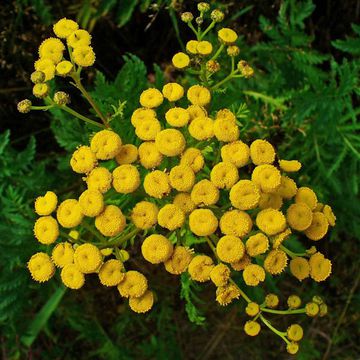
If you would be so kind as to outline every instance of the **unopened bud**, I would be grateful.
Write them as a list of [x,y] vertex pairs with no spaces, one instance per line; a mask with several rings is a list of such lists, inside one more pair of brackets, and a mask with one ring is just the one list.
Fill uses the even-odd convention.
[[17,108],[20,113],[28,113],[31,109],[32,104],[30,100],[26,99],[24,99],[17,104]]
[[216,9],[211,12],[211,19],[216,22],[220,22],[223,21],[224,17],[224,13],[221,11]]
[[200,12],[206,12],[210,10],[210,5],[208,3],[202,2],[200,3],[199,3],[197,7]]
[[227,54],[232,57],[238,56],[240,52],[240,51],[239,47],[235,45],[230,45],[232,46],[228,46],[227,50]]
[[208,60],[206,64],[206,68],[210,73],[214,73],[220,70],[220,64],[215,60]]
[[41,83],[45,81],[45,74],[41,71],[34,71],[31,75],[30,80],[35,84]]
[[185,12],[181,14],[181,20],[186,23],[188,23],[192,21],[194,17],[192,13],[190,12]]
[[69,104],[70,102],[70,96],[66,93],[62,91],[61,91],[54,93],[54,102],[58,105],[60,106]]
[[49,93],[49,87],[47,83],[37,83],[39,84],[35,84],[33,88],[33,95],[36,97],[41,98],[45,98]]
[[196,18],[196,21],[197,25],[200,25],[198,26],[202,25],[203,21],[203,17],[200,16]]

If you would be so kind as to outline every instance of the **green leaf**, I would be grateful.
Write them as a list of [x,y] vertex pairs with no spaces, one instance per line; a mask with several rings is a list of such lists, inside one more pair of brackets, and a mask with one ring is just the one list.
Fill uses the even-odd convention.
[[118,8],[117,15],[116,15],[118,26],[121,27],[125,25],[130,19],[133,12],[138,2],[138,0],[127,0],[122,2]]

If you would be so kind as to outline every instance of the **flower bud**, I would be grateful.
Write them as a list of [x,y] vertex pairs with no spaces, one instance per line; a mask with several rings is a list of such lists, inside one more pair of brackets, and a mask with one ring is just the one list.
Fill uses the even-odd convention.
[[299,347],[298,343],[294,342],[290,342],[289,345],[288,343],[286,349],[288,353],[293,355],[297,353],[299,349]]
[[33,88],[33,95],[36,97],[41,98],[45,98],[49,93],[49,87],[47,83],[37,83],[39,84],[35,84]]
[[322,317],[326,315],[327,315],[328,311],[328,308],[326,304],[324,303],[323,303],[319,305],[319,316]]
[[70,96],[66,93],[62,91],[61,91],[54,93],[54,102],[58,105],[60,106],[69,104],[70,102]]
[[45,81],[45,74],[41,71],[34,71],[31,75],[30,80],[35,84],[41,83]]
[[290,295],[287,301],[287,303],[290,309],[296,309],[300,307],[301,305],[301,300],[299,296],[295,295]]
[[130,256],[128,252],[125,250],[121,249],[119,252],[120,258],[122,262],[127,262],[125,261],[129,260]]
[[279,297],[275,294],[270,293],[266,295],[265,300],[265,305],[269,308],[276,308],[278,306],[279,302]]
[[210,5],[208,3],[202,2],[200,3],[199,3],[197,7],[198,9],[198,11],[202,12],[206,12],[210,10]]
[[243,60],[240,60],[238,64],[238,69],[245,78],[251,78],[249,77],[253,76],[254,72],[253,68],[250,66],[249,66],[247,62]]
[[32,104],[30,100],[26,99],[24,99],[17,104],[17,108],[20,113],[28,113],[31,109]]
[[214,73],[220,70],[220,64],[215,60],[208,60],[206,64],[206,68],[210,73]]
[[230,45],[232,46],[228,46],[227,50],[227,54],[232,57],[238,56],[240,52],[240,51],[239,47],[235,45]]
[[323,299],[319,296],[313,296],[312,301],[318,304],[319,305],[321,305],[323,303]]
[[319,305],[313,302],[310,302],[305,305],[306,314],[311,317],[315,317],[319,312]]
[[181,20],[186,23],[188,23],[192,21],[194,17],[192,13],[190,12],[185,12],[181,14]]
[[196,22],[198,25],[202,25],[203,21],[203,17],[200,16],[196,18]]
[[221,11],[216,9],[211,12],[211,19],[216,22],[220,22],[223,21],[224,17],[224,13]]

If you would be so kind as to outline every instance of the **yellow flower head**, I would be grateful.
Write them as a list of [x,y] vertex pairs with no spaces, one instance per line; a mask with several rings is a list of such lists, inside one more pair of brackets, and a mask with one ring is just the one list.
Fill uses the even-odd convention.
[[73,263],[74,255],[74,250],[71,244],[67,242],[63,242],[58,244],[53,248],[52,253],[52,257],[51,255],[52,260],[57,267],[62,268],[67,265]]
[[85,277],[84,275],[78,268],[75,264],[67,264],[62,268],[61,273],[61,279],[64,285],[67,287],[75,290],[80,288],[84,285],[85,281]]
[[64,18],[63,18],[54,24],[53,29],[54,32],[57,37],[65,39],[66,38],[72,33],[78,29],[79,25],[74,21],[70,19]]
[[233,112],[232,112],[228,109],[225,108],[220,110],[216,113],[216,120],[226,120],[231,123],[236,123],[236,117]]
[[189,248],[181,246],[176,246],[178,247],[175,247],[173,252],[170,258],[164,262],[165,270],[174,275],[178,275],[186,271],[187,268],[191,261],[193,256],[192,252]]
[[120,136],[114,132],[109,130],[101,130],[94,135],[91,140],[90,145],[91,151],[96,154],[97,159],[103,160],[107,160],[112,159],[119,153],[121,149],[122,143]]
[[218,31],[218,37],[221,42],[227,45],[231,45],[232,44],[236,41],[238,37],[237,33],[233,30],[228,28],[223,28]]
[[161,92],[158,89],[154,88],[150,88],[143,91],[140,96],[140,105],[146,108],[155,108],[161,105],[163,101],[163,96]]
[[308,260],[304,258],[300,257],[294,257],[290,262],[290,270],[293,276],[297,278],[300,282],[301,281],[309,277],[310,273],[310,268]]
[[230,162],[234,164],[237,168],[240,168],[244,166],[249,162],[250,154],[250,150],[248,146],[249,145],[247,145],[241,141],[236,141],[222,146],[221,151],[221,156],[223,161],[226,162]]
[[86,190],[80,195],[79,200],[79,204],[81,208],[82,213],[86,216],[90,217],[94,217],[98,215],[103,211],[104,207],[104,200],[103,196],[101,192],[97,190],[88,190],[90,189]]
[[218,118],[214,121],[213,128],[214,134],[219,141],[226,142],[233,142],[237,140],[238,140],[240,133],[239,128],[237,124],[224,118]]
[[298,343],[294,342],[291,342],[287,344],[286,349],[289,354],[293,355],[297,353],[299,349],[299,347]]
[[275,151],[273,146],[267,141],[258,139],[258,140],[253,141],[251,145],[250,146],[250,154],[252,162],[256,165],[268,164],[272,164],[274,162],[275,158]]
[[292,232],[290,228],[287,228],[286,230],[274,236],[273,241],[273,248],[275,249],[279,248],[282,243],[292,234]]
[[195,174],[191,167],[187,165],[177,165],[179,166],[174,166],[170,171],[169,176],[171,187],[181,192],[186,192],[191,190],[195,182]]
[[168,101],[173,102],[180,100],[184,95],[184,89],[180,84],[173,82],[171,83],[169,83],[165,84],[162,90],[163,95]]
[[137,228],[145,230],[150,228],[154,226],[157,222],[158,211],[159,213],[158,207],[154,204],[146,201],[142,201],[137,203],[133,209],[131,213],[131,219]]
[[254,302],[249,302],[245,309],[246,314],[252,317],[256,316],[260,311],[260,305]]
[[208,41],[199,41],[196,47],[197,53],[204,56],[209,55],[212,53],[213,49],[212,44]]
[[258,188],[256,184],[250,180],[240,180],[231,188],[229,196],[232,205],[236,208],[240,210],[249,210],[254,208],[258,205],[260,197],[260,193]]
[[44,98],[49,94],[50,88],[48,84],[46,83],[38,83],[33,86],[33,91],[32,91],[34,96],[38,98]]
[[113,181],[113,187],[118,193],[127,194],[134,192],[140,185],[140,176],[139,172],[135,166],[130,164],[119,165],[112,173]]
[[115,157],[118,164],[122,165],[125,164],[129,164],[133,163],[137,160],[138,156],[138,150],[136,146],[132,144],[121,145],[120,151]]
[[286,226],[286,221],[285,217],[281,211],[269,208],[260,211],[257,215],[256,220],[256,224],[259,229],[267,235],[275,235],[285,230]]
[[86,274],[96,272],[99,268],[102,263],[103,258],[101,253],[99,249],[94,245],[89,243],[85,243],[80,245],[75,249],[74,256],[74,262],[77,267],[82,273]]
[[267,272],[273,275],[275,275],[279,274],[284,271],[287,265],[288,258],[285,252],[281,250],[271,250],[267,255],[264,261],[264,267]]
[[72,54],[73,54],[73,58],[75,63],[80,66],[84,67],[88,67],[93,65],[95,61],[95,54],[92,47],[90,46],[86,46],[82,45],[75,48]]
[[282,175],[280,185],[277,189],[277,194],[279,194],[282,198],[286,199],[290,199],[294,197],[296,195],[297,191],[297,186],[294,180],[286,176]]
[[77,29],[67,36],[67,43],[70,47],[75,48],[74,53],[76,49],[80,47],[87,47],[90,45],[91,41],[91,36],[88,31],[87,31],[83,29]]
[[155,143],[160,153],[170,157],[180,155],[183,151],[185,149],[186,143],[185,139],[183,135],[179,130],[173,129],[166,129],[161,131],[157,134],[155,139]]
[[237,237],[242,237],[246,235],[251,231],[252,227],[252,221],[250,216],[246,212],[238,210],[232,210],[224,213],[220,220],[220,228],[223,234],[230,235],[239,236]]
[[107,205],[102,213],[95,218],[95,227],[99,230],[102,235],[112,237],[117,235],[123,231],[125,227],[126,223],[126,219],[121,210],[117,206],[113,205]]
[[227,189],[233,188],[234,184],[238,181],[239,177],[238,170],[235,165],[229,162],[220,162],[215,165],[211,171],[210,176],[211,181],[217,188],[222,189],[226,188]]
[[137,271],[130,270],[125,273],[125,278],[119,283],[117,287],[119,292],[122,297],[129,298],[127,297],[134,298],[138,298],[145,294],[145,293],[148,288],[148,283],[146,278],[144,275]]
[[51,59],[47,58],[41,58],[37,60],[34,65],[36,71],[42,72],[45,76],[45,81],[48,81],[54,78],[55,74],[55,65],[53,61]]
[[289,340],[294,341],[300,341],[303,337],[303,330],[301,326],[297,324],[292,324],[287,330],[287,336]]
[[158,234],[154,234],[147,237],[143,242],[141,247],[141,251],[144,259],[153,264],[158,264],[166,261],[171,257],[173,250],[173,246],[169,239],[162,235]]
[[67,199],[60,204],[57,210],[57,219],[61,226],[65,228],[72,228],[77,226],[81,223],[83,218],[83,214],[79,203],[76,199]]
[[303,231],[307,229],[311,225],[313,218],[313,214],[311,210],[306,203],[297,203],[290,205],[290,206],[287,211],[286,217],[288,223],[291,228],[296,230],[299,231]]
[[138,149],[139,157],[139,158],[141,165],[147,169],[150,169],[158,166],[162,163],[163,156],[156,147],[155,142],[148,141],[150,142],[145,142],[140,145]]
[[166,120],[171,126],[176,127],[182,127],[188,124],[189,120],[190,120],[190,116],[189,112],[185,109],[179,107],[175,107],[168,110],[165,115]]
[[268,238],[265,234],[261,233],[257,233],[257,234],[250,236],[246,242],[246,253],[252,257],[255,257],[259,255],[264,254],[269,248],[269,242]]
[[259,204],[258,204],[260,209],[272,208],[278,210],[282,207],[283,203],[282,197],[277,193],[261,193],[260,196]]
[[89,173],[97,164],[97,162],[96,155],[91,151],[90,147],[86,146],[80,146],[73,154],[71,158],[70,163],[71,166],[73,171],[77,173]]
[[73,69],[73,65],[70,61],[64,60],[63,60],[56,65],[56,74],[60,76],[66,76],[70,74]]
[[239,271],[244,270],[247,266],[251,264],[251,259],[249,255],[248,254],[244,254],[244,255],[239,261],[232,263],[231,262],[231,266],[234,270]]
[[310,269],[310,274],[311,278],[318,282],[324,281],[330,276],[332,268],[332,264],[330,260],[325,258],[323,254],[322,254],[318,252],[311,256],[309,261]]
[[190,166],[195,173],[196,173],[202,169],[205,163],[204,158],[200,150],[196,148],[187,148],[181,156],[180,163],[182,165],[186,165]]
[[323,238],[326,234],[327,233],[329,224],[327,219],[323,213],[319,212],[314,212],[311,224],[304,232],[306,236],[310,239],[314,241],[317,241]]
[[214,267],[213,261],[209,256],[205,255],[196,255],[191,261],[188,267],[188,272],[192,280],[196,281],[201,282],[209,281],[211,272]]
[[234,263],[240,260],[244,256],[245,252],[245,247],[242,241],[238,237],[231,235],[227,235],[220,238],[217,244],[216,248],[216,252],[220,260],[227,263]]
[[145,192],[152,197],[160,199],[166,195],[171,191],[170,181],[169,180],[169,176],[165,173],[159,170],[155,170],[147,174],[145,177],[143,184]]
[[227,47],[227,54],[232,57],[235,57],[239,55],[240,51],[239,47],[235,45],[231,45]]
[[243,271],[243,278],[245,282],[248,286],[258,286],[259,283],[264,281],[265,279],[265,270],[259,265],[255,264],[251,264],[247,266],[246,266],[244,270]]
[[318,315],[319,313],[320,308],[318,304],[314,302],[310,302],[305,305],[306,316],[307,315],[311,317],[314,317]]
[[59,227],[57,222],[53,217],[49,216],[42,216],[36,220],[34,227],[34,234],[37,239],[40,243],[48,245],[54,243],[57,239],[59,235]]
[[185,214],[192,212],[195,208],[196,206],[191,199],[191,195],[189,193],[181,192],[177,194],[176,194],[174,198],[173,203],[174,204],[180,208]]
[[296,172],[300,170],[302,165],[299,161],[295,160],[280,160],[279,163],[280,169],[285,172]]
[[186,51],[191,54],[196,55],[198,53],[197,48],[199,42],[196,40],[191,40],[186,43]]
[[48,190],[44,196],[37,197],[36,201],[35,202],[35,211],[38,215],[42,215],[42,216],[46,215],[50,215],[56,208],[58,199],[57,200],[57,195],[53,192]]
[[111,187],[112,179],[112,175],[108,169],[104,167],[96,167],[89,173],[86,179],[88,189],[93,190],[97,190],[103,193],[107,192]]
[[195,235],[200,236],[208,236],[214,233],[218,226],[218,221],[216,217],[212,211],[208,209],[194,209],[189,216],[189,225],[190,229]]
[[265,299],[265,303],[266,307],[273,309],[277,307],[279,303],[279,298],[276,294],[270,293],[266,295]]
[[281,183],[281,175],[279,170],[275,167],[271,165],[263,164],[265,165],[260,165],[255,167],[253,171],[251,179],[254,183],[258,185],[260,189],[263,193],[274,193],[279,187]]
[[218,287],[216,291],[216,300],[221,306],[225,306],[231,303],[234,299],[238,299],[240,296],[240,292],[237,286],[236,286],[232,284],[226,284],[228,285]]
[[318,202],[316,207],[315,207],[314,211],[318,211],[323,212],[324,207],[325,205],[319,202]]
[[296,295],[290,295],[287,300],[287,304],[290,310],[291,309],[296,309],[300,307],[302,302],[300,297]]
[[197,140],[201,141],[211,139],[214,135],[214,123],[212,119],[208,117],[204,117],[202,116],[192,120],[188,128],[190,135]]
[[167,204],[159,210],[158,217],[158,224],[164,228],[168,229],[168,230],[172,231],[176,229],[181,228],[185,221],[185,215],[183,211],[177,206],[173,204]]
[[49,38],[44,40],[41,44],[39,48],[39,57],[44,59],[44,58],[52,60],[54,64],[56,64],[60,62],[63,56],[63,53],[65,49],[65,47],[62,41],[56,38]]
[[153,109],[147,108],[137,108],[133,113],[131,117],[131,122],[134,127],[137,127],[142,121],[150,119],[156,119],[156,113]]
[[103,263],[99,271],[98,277],[99,276],[100,283],[106,286],[116,286],[123,280],[125,276],[124,267],[121,261],[116,259],[111,259]]
[[178,69],[183,69],[187,67],[190,63],[190,59],[188,55],[182,52],[178,52],[173,56],[172,61],[173,65]]
[[336,217],[332,210],[332,208],[328,205],[324,205],[322,212],[325,216],[330,226],[335,226],[336,221]]
[[249,336],[253,336],[252,337],[256,336],[260,333],[261,327],[259,323],[255,321],[250,320],[245,323],[244,328],[245,333]]
[[53,276],[55,272],[55,267],[50,258],[46,253],[40,252],[33,255],[28,262],[27,266],[33,279],[38,282],[45,282],[49,280]]
[[207,117],[208,114],[207,113],[204,107],[197,105],[192,105],[188,106],[187,110],[190,116],[190,118],[189,122],[190,122],[196,118],[199,117]]
[[154,296],[152,291],[148,290],[141,296],[139,297],[130,297],[129,302],[130,309],[137,313],[145,313],[149,311],[152,307],[154,302]]
[[206,179],[204,179],[195,184],[191,192],[191,198],[193,202],[197,205],[205,205],[207,206],[216,204],[219,199],[219,191],[217,187],[210,181]]
[[211,94],[209,90],[207,88],[200,85],[193,85],[188,89],[187,93],[187,97],[190,102],[194,105],[205,106],[210,103],[211,99]]
[[231,273],[230,269],[227,265],[220,263],[213,268],[210,274],[210,278],[211,280],[217,287],[226,285],[230,277],[230,273]]
[[312,210],[316,209],[317,203],[317,197],[314,191],[311,189],[307,187],[300,187],[297,192],[295,198],[295,202],[298,203],[305,203]]

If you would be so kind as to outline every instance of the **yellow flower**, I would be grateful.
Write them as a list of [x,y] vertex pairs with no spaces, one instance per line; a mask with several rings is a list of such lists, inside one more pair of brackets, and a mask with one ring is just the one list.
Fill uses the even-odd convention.
[[141,247],[141,251],[144,259],[153,264],[158,264],[166,261],[171,257],[173,250],[173,246],[169,239],[162,235],[154,234],[147,237],[143,242]]
[[328,230],[328,225],[329,227],[328,221],[324,214],[320,212],[314,212],[313,215],[311,224],[304,232],[306,236],[310,239],[314,241],[317,241],[323,238],[326,234]]
[[190,166],[195,173],[196,173],[202,169],[205,163],[204,158],[200,150],[196,148],[187,148],[181,156],[180,163],[182,165],[186,165]]
[[279,160],[279,165],[281,170],[285,172],[296,172],[300,170],[302,165],[299,161],[295,160]]
[[249,302],[245,309],[246,314],[252,317],[256,316],[260,311],[260,307],[257,303],[253,302]]
[[256,224],[259,229],[267,235],[275,235],[285,230],[286,226],[286,221],[285,217],[281,211],[269,208],[270,209],[261,210],[257,215],[256,220]]
[[218,287],[216,291],[216,300],[221,306],[225,306],[231,303],[234,299],[238,299],[240,296],[240,292],[236,285],[230,284],[226,284],[228,285]]
[[282,197],[277,193],[261,193],[260,196],[259,204],[258,205],[260,209],[272,208],[278,210],[282,207],[283,203]]
[[137,203],[133,209],[131,213],[131,219],[137,228],[145,230],[150,228],[154,226],[157,222],[158,211],[159,213],[158,207],[154,204],[146,201],[142,201]]
[[38,282],[45,282],[49,280],[53,276],[55,272],[55,267],[50,258],[46,253],[40,252],[33,255],[30,259],[27,264],[28,269],[33,279]]
[[190,135],[197,140],[201,141],[210,139],[212,138],[214,134],[213,127],[214,123],[212,119],[208,117],[198,117],[191,121],[191,122],[188,128]]
[[136,146],[132,144],[121,145],[120,151],[115,157],[118,164],[122,165],[125,164],[129,164],[133,163],[137,160],[138,156],[138,150]]
[[186,47],[186,51],[189,53],[194,55],[198,53],[197,47],[199,42],[196,40],[191,40],[187,42]]
[[88,189],[93,190],[97,190],[103,193],[107,192],[111,187],[112,179],[112,175],[108,169],[104,167],[96,167],[89,173],[86,179]]
[[332,264],[330,260],[325,258],[324,255],[319,252],[317,252],[311,256],[309,261],[310,269],[310,274],[311,278],[315,280],[316,282],[320,282],[325,280],[330,276],[332,268]]
[[313,218],[313,214],[311,210],[306,203],[297,203],[290,205],[290,206],[287,211],[287,216],[286,214],[287,221],[290,227],[298,231],[303,231],[307,229],[311,225]]
[[309,317],[314,317],[318,315],[319,313],[320,308],[318,304],[314,302],[310,302],[305,305],[306,315],[311,316]]
[[153,109],[145,108],[137,108],[132,114],[131,118],[131,122],[134,127],[137,127],[142,121],[150,119],[156,119],[156,113]]
[[235,57],[239,55],[240,51],[239,47],[235,45],[231,45],[227,47],[227,54],[231,57]]
[[214,185],[220,189],[231,189],[238,180],[239,178],[238,170],[235,165],[229,162],[220,162],[215,165],[211,171],[210,176],[211,181]]
[[112,173],[113,179],[113,187],[118,193],[127,194],[134,192],[140,185],[140,176],[139,172],[135,166],[130,164],[119,165]]
[[286,230],[274,236],[273,241],[273,248],[275,249],[279,248],[282,243],[292,234],[292,232],[290,228],[287,228]]
[[53,30],[56,36],[60,38],[66,38],[72,33],[76,30],[78,29],[79,25],[74,21],[70,19],[64,18],[63,18],[56,22],[53,27]]
[[154,296],[152,291],[148,290],[141,296],[139,297],[130,297],[129,302],[130,309],[137,313],[145,313],[149,311],[152,307],[154,302]]
[[305,203],[312,210],[316,209],[317,203],[317,197],[313,190],[307,187],[300,187],[297,192],[295,198],[295,202],[298,203]]
[[95,61],[95,54],[92,47],[88,46],[84,46],[82,45],[75,48],[72,54],[73,54],[73,58],[75,63],[80,66],[84,67],[88,67],[93,65]]
[[297,324],[292,324],[287,330],[287,336],[289,340],[296,341],[300,341],[303,337],[303,330],[301,326]]
[[170,183],[172,187],[172,188],[177,189],[176,190],[185,192],[190,191],[193,186],[195,182],[195,174],[191,167],[187,165],[177,165],[179,166],[175,166],[170,170],[169,177]]
[[171,83],[169,83],[165,84],[162,90],[163,95],[168,101],[173,102],[180,100],[184,95],[184,89],[180,84],[173,82]]
[[191,199],[191,195],[189,193],[181,192],[177,194],[176,194],[173,200],[173,204],[177,205],[185,214],[192,212],[195,208],[196,206]]
[[270,164],[274,163],[275,157],[275,151],[273,146],[267,141],[258,139],[258,140],[253,141],[251,145],[250,146],[250,154],[252,161],[255,165]]
[[196,118],[199,117],[206,117],[207,115],[207,113],[204,107],[197,105],[192,105],[188,106],[187,110],[190,116],[190,118],[189,122],[190,122]]
[[231,123],[236,123],[236,117],[233,112],[232,112],[228,109],[225,108],[220,110],[216,113],[216,120],[226,120]]
[[57,219],[61,226],[65,228],[72,228],[77,226],[81,223],[83,218],[83,214],[79,203],[76,199],[67,199],[60,204],[57,210]]
[[138,271],[131,270],[126,272],[124,280],[119,283],[117,287],[119,292],[122,297],[129,298],[127,297],[134,298],[138,298],[145,294],[145,293],[148,288],[148,283],[146,277]]
[[92,273],[97,271],[102,263],[103,258],[101,253],[99,249],[94,245],[89,243],[85,243],[80,245],[75,249],[74,256],[74,262],[77,267],[82,273],[87,274]]
[[279,274],[284,271],[287,265],[288,258],[285,252],[281,250],[271,250],[267,255],[264,261],[264,267],[267,272],[273,275],[275,275]]
[[51,255],[52,260],[57,267],[62,268],[66,265],[71,264],[73,263],[74,255],[74,250],[71,244],[67,242],[63,242],[58,244],[53,248],[52,253],[52,257]]
[[255,321],[250,320],[246,322],[244,326],[244,330],[246,334],[253,337],[253,336],[257,336],[260,333],[261,327],[259,323]]
[[35,211],[38,215],[42,215],[42,216],[46,215],[50,215],[56,208],[58,199],[57,200],[57,195],[53,192],[48,190],[44,196],[39,196],[35,201]]
[[158,150],[155,144],[155,142],[145,142],[140,145],[138,149],[139,157],[139,158],[141,165],[147,169],[150,169],[158,166],[162,163],[163,156]]
[[114,132],[109,130],[101,130],[94,135],[91,140],[90,145],[91,151],[96,154],[97,159],[103,160],[107,160],[112,159],[119,153],[121,149],[122,143],[120,136]]
[[301,300],[299,296],[295,295],[290,295],[287,300],[287,304],[290,310],[291,309],[296,309],[300,307],[301,305]]
[[170,157],[180,155],[183,151],[185,149],[186,143],[185,139],[183,135],[179,130],[173,129],[166,129],[161,131],[157,134],[155,139],[155,143],[160,153]]
[[57,239],[59,235],[59,227],[57,222],[53,217],[49,216],[42,216],[36,220],[34,227],[34,234],[37,239],[40,243],[48,245],[54,243]]
[[60,76],[65,76],[69,75],[72,71],[73,69],[73,65],[70,61],[64,60],[63,60],[56,65],[56,74]]
[[212,182],[206,179],[204,179],[195,184],[191,192],[191,200],[197,205],[205,205],[207,206],[216,204],[219,199],[219,191]]
[[208,209],[194,209],[189,216],[189,225],[190,229],[195,235],[200,236],[208,236],[214,233],[218,226],[218,221],[216,217],[212,211]]
[[263,193],[274,193],[281,184],[281,175],[279,170],[275,167],[271,165],[263,164],[265,165],[260,165],[255,167],[253,171],[251,179],[254,183],[258,185],[260,189]]
[[125,276],[125,272],[123,272],[124,268],[122,262],[116,259],[111,259],[103,263],[99,271],[98,277],[99,276],[100,283],[106,286],[116,286],[123,280]]
[[81,29],[77,29],[67,36],[67,43],[70,47],[75,48],[74,53],[77,48],[82,47],[86,47],[90,45],[91,41],[91,35],[85,30]]
[[214,121],[213,128],[214,134],[219,141],[226,142],[233,142],[237,140],[238,140],[239,136],[240,133],[239,128],[235,122],[234,123],[230,121],[227,119],[221,118],[219,118]]
[[218,37],[221,42],[227,45],[231,45],[232,44],[236,41],[238,37],[237,33],[233,30],[228,28],[223,28],[218,31]]
[[237,237],[232,235],[228,235],[220,238],[216,246],[216,252],[220,260],[227,263],[234,263],[240,260],[244,256],[245,252],[245,247],[242,241]]
[[79,204],[81,208],[82,213],[86,216],[90,217],[94,217],[98,215],[103,211],[104,207],[104,200],[103,196],[101,192],[97,190],[86,190],[80,195],[79,200]]
[[309,277],[310,272],[310,268],[308,260],[304,258],[300,257],[294,257],[290,262],[290,270],[293,276],[297,278],[297,279],[301,281]]
[[85,277],[83,273],[79,270],[75,264],[67,264],[62,268],[61,273],[61,279],[64,285],[67,287],[75,290],[80,288],[84,285],[85,281]]
[[247,145],[241,141],[236,141],[222,146],[221,151],[221,156],[223,161],[226,162],[230,162],[234,164],[237,168],[240,168],[244,166],[248,163],[250,156],[250,150],[248,146],[249,145]]
[[167,204],[159,210],[158,217],[158,224],[164,228],[168,229],[168,230],[172,231],[179,228],[184,224],[185,220],[185,215],[183,211],[177,206],[173,204]]
[[190,63],[190,59],[188,55],[182,52],[178,52],[173,56],[172,61],[173,65],[178,69],[183,69],[187,67]]
[[287,344],[286,349],[289,354],[293,355],[297,353],[299,349],[299,347],[298,343],[294,342],[291,342]]
[[223,234],[237,236],[241,238],[246,235],[251,231],[252,227],[252,221],[250,216],[246,212],[238,210],[232,210],[224,213],[220,220],[220,228]]
[[204,56],[209,55],[212,53],[213,49],[212,44],[208,41],[199,41],[196,47],[197,53]]
[[158,89],[154,88],[150,88],[143,91],[140,96],[140,102],[141,106],[148,108],[155,108],[161,105],[163,101],[163,96],[161,92]]
[[246,266],[244,270],[243,271],[243,278],[247,286],[257,286],[261,281],[262,283],[265,279],[265,270],[260,266],[256,264],[251,264],[247,266]]
[[157,135],[161,130],[161,125],[160,123],[157,119],[150,117],[138,123],[135,130],[136,135],[142,140],[147,141],[151,140],[155,140],[155,139]]
[[49,93],[50,89],[48,84],[46,83],[38,83],[33,86],[33,95],[38,98],[45,98]]
[[196,255],[191,261],[188,267],[188,272],[192,280],[200,282],[204,282],[210,280],[210,276],[211,272],[214,267],[213,261],[209,256],[205,255]]
[[276,294],[270,293],[266,295],[265,299],[265,303],[266,307],[273,309],[277,307],[279,303],[279,298]]
[[279,194],[282,198],[286,199],[290,199],[294,197],[295,196],[297,192],[297,188],[296,184],[294,180],[286,176],[282,175],[280,185],[277,189],[277,194]]
[[102,235],[112,237],[117,235],[123,231],[125,227],[126,223],[126,219],[121,210],[117,206],[113,205],[107,205],[102,213],[95,218],[95,226],[99,231]]
[[245,254],[239,261],[232,263],[231,264],[232,268],[237,271],[239,271],[244,270],[247,266],[251,264],[251,259],[249,255],[247,254]]
[[232,205],[236,208],[240,210],[249,210],[254,208],[258,205],[260,197],[260,193],[258,188],[256,184],[250,180],[240,180],[231,188],[229,196],[230,201]]
[[264,254],[269,248],[269,241],[267,236],[262,233],[257,233],[257,234],[250,236],[246,242],[246,253],[252,257],[255,257],[259,255]]
[[51,60],[56,64],[60,62],[63,56],[63,53],[65,49],[65,47],[62,41],[56,38],[52,38],[45,39],[41,44],[39,48],[39,57],[42,58],[50,59]]
[[51,59],[47,58],[41,58],[37,60],[34,65],[36,71],[40,71],[45,74],[45,81],[48,81],[54,78],[55,74],[55,65],[53,61]]
[[209,89],[200,85],[193,85],[188,89],[187,93],[187,97],[190,102],[194,105],[205,106],[210,103],[211,99],[211,94],[209,90]]
[[[21,101],[17,104],[17,109],[19,112],[24,114],[27,113],[31,111],[32,103],[29,99],[25,99]],[[43,74],[41,75],[46,76],[41,72],[38,73]]]
[[230,277],[230,269],[227,265],[220,263],[213,268],[210,274],[210,278],[211,280],[217,287],[226,285]]
[[171,188],[168,175],[165,173],[159,170],[155,170],[147,174],[145,177],[143,184],[145,192],[152,197],[160,199],[171,191]]
[[325,205],[319,202],[318,202],[316,207],[315,207],[314,211],[318,211],[323,212],[324,207]]
[[185,272],[193,257],[192,252],[190,249],[182,246],[179,246],[175,247],[173,252],[170,258],[164,262],[165,270],[174,275],[178,275],[184,272]]
[[325,205],[322,210],[322,211],[326,218],[330,226],[335,226],[336,221],[336,217],[333,212],[331,207],[329,205]]
[[86,146],[80,146],[73,154],[71,158],[70,163],[71,166],[73,171],[77,173],[89,173],[97,164],[97,162],[96,155],[91,151],[90,147]]
[[190,116],[189,112],[185,109],[179,107],[175,107],[168,110],[165,115],[166,120],[171,126],[176,127],[182,127],[188,124],[189,120],[190,120]]

